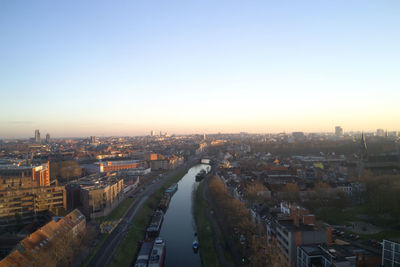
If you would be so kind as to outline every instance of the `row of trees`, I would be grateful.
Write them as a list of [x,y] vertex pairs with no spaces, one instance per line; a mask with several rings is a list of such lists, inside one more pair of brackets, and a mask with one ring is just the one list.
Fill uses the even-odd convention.
[[350,202],[347,195],[343,191],[334,189],[328,184],[323,182],[319,182],[315,184],[313,189],[303,192],[303,196],[300,196],[300,190],[297,184],[291,183],[287,183],[283,189],[282,200],[285,200],[291,202],[303,203],[306,207],[314,211],[321,208],[333,208],[342,209],[348,206]]
[[51,162],[50,165],[50,175],[52,179],[56,179],[67,180],[78,177],[82,175],[82,169],[77,161],[60,161],[58,162]]
[[370,172],[366,172],[361,176],[361,180],[365,185],[365,202],[371,215],[382,214],[390,214],[394,218],[400,218],[400,175],[389,175],[377,176]]
[[270,192],[266,186],[259,180],[255,180],[254,182],[246,185],[246,199],[250,201],[250,203],[259,204],[265,203],[269,201],[270,199]]
[[223,218],[228,218],[224,222],[224,227],[230,236],[233,236],[235,240],[239,240],[241,235],[245,236],[246,244],[241,247],[242,255],[246,255],[249,260],[249,266],[283,266],[280,262],[279,254],[275,246],[268,245],[264,228],[259,226],[251,220],[250,211],[241,201],[232,197],[226,186],[218,176],[213,176],[209,184],[209,191],[213,200],[216,205],[218,215]]
[[[276,142],[266,143],[260,142],[256,142],[248,143],[252,146],[252,151],[257,152],[269,152],[273,154],[278,154],[282,156],[302,155],[313,154],[317,154],[321,152],[327,153],[334,152],[337,154],[343,154],[347,155],[354,154],[358,154],[360,146],[360,138],[355,140],[338,140],[340,141],[328,140],[320,141],[314,140],[310,140],[299,142],[292,143],[280,142],[274,143]],[[368,151],[370,154],[377,155],[380,153],[385,152],[387,145],[387,140],[383,139],[376,139],[371,140],[367,138],[368,146]],[[392,141],[389,143],[394,144],[394,142]]]

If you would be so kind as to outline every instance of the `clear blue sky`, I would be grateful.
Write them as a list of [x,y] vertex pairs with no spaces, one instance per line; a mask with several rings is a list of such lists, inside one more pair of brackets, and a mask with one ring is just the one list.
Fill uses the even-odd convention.
[[0,4],[0,137],[24,137],[33,136],[34,129],[39,128],[43,134],[47,132],[54,136],[123,135],[147,134],[153,129],[177,133],[228,132],[333,131],[334,125],[342,125],[345,130],[374,130],[378,128],[400,131],[400,1],[217,1],[25,1],[3,0]]

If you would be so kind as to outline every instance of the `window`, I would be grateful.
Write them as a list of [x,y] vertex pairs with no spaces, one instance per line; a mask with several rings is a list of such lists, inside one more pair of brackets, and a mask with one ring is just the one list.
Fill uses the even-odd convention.
[[400,252],[398,253],[399,252],[395,252],[394,255],[394,261],[398,263],[400,263]]
[[386,259],[392,259],[393,255],[393,252],[388,250],[384,250],[383,258],[384,257]]

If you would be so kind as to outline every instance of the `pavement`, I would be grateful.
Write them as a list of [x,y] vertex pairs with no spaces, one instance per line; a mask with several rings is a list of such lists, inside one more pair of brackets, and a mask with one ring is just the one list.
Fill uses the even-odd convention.
[[118,225],[106,239],[102,244],[100,248],[93,257],[92,257],[87,266],[94,267],[104,267],[108,266],[112,259],[119,246],[127,234],[129,230],[130,226],[138,213],[145,202],[152,194],[163,186],[167,181],[178,173],[183,170],[187,170],[198,163],[199,159],[195,158],[185,163],[181,166],[170,172],[162,176],[161,179],[157,180],[153,183],[147,186],[143,191],[136,194],[136,199],[131,205],[121,221]]

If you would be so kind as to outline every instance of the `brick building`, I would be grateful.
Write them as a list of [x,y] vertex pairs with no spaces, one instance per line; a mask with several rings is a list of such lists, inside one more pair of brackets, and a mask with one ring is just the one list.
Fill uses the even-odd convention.
[[32,251],[36,254],[41,255],[40,253],[47,253],[46,248],[50,246],[57,237],[63,234],[66,234],[72,238],[77,237],[85,231],[86,227],[86,218],[80,211],[76,209],[58,221],[51,221],[28,236],[21,241],[20,241],[15,250],[2,260],[0,262],[0,266],[8,267],[13,266],[32,266],[33,264]]
[[135,169],[140,167],[144,167],[143,161],[135,160],[129,160],[125,161],[112,161],[100,162],[95,165],[99,166],[99,171],[102,172],[108,172],[124,170]]

